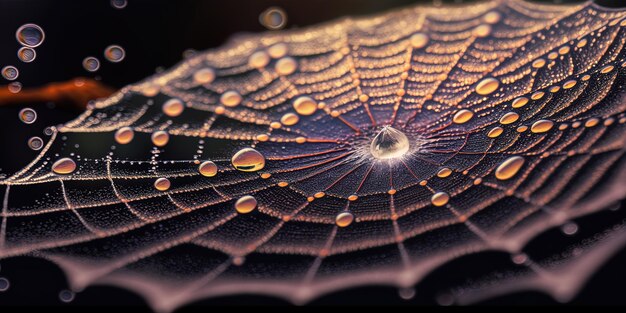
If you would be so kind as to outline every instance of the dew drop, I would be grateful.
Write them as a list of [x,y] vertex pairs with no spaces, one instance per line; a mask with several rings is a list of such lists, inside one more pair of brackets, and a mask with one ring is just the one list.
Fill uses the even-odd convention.
[[491,34],[492,28],[491,26],[486,24],[482,24],[473,29],[472,32],[473,35],[480,38],[489,36]]
[[256,209],[258,202],[253,196],[247,195],[238,199],[235,204],[235,208],[238,213],[242,214],[246,214],[251,212]]
[[387,159],[400,157],[409,151],[410,146],[409,141],[405,134],[389,126],[384,126],[374,138],[370,146],[370,149],[373,156],[378,159]]
[[490,138],[495,138],[500,136],[503,132],[503,128],[498,126],[493,128],[488,132],[487,136]]
[[492,93],[496,90],[498,89],[499,85],[500,84],[498,80],[494,78],[486,78],[479,82],[476,87],[476,92],[480,95],[487,95]]
[[400,297],[401,298],[405,300],[408,300],[412,299],[415,295],[416,293],[414,288],[402,288],[401,290],[400,288],[398,292]]
[[277,30],[282,28],[286,25],[287,19],[287,15],[285,11],[281,8],[277,7],[270,7],[261,13],[259,17],[259,21],[262,25],[268,29],[273,30]]
[[498,23],[501,19],[501,15],[499,12],[493,11],[491,11],[489,12],[483,16],[483,21],[489,24],[494,24]]
[[505,114],[500,118],[499,122],[504,125],[510,124],[516,122],[519,118],[519,114],[518,114],[514,112],[509,112]]
[[37,151],[41,149],[43,149],[42,148],[44,144],[43,140],[39,137],[33,137],[28,140],[28,145],[30,149]]
[[107,47],[106,47],[104,51],[104,58],[113,63],[118,63],[122,61],[125,57],[125,51],[121,46],[117,45],[111,45]]
[[610,65],[603,67],[600,72],[603,74],[605,74],[611,72],[614,68],[614,66]]
[[25,63],[29,63],[35,60],[36,56],[36,52],[33,48],[23,47],[18,50],[17,55],[20,60],[21,61]]
[[283,125],[290,126],[294,125],[299,122],[299,116],[293,113],[287,113],[281,117],[281,122]]
[[258,51],[254,53],[249,57],[248,61],[248,65],[253,68],[260,69],[264,68],[270,61],[270,57],[267,52],[263,51]]
[[62,302],[67,303],[72,302],[75,298],[75,293],[69,290],[63,290],[59,292],[59,298]]
[[37,117],[37,115],[36,111],[30,108],[25,108],[19,111],[18,115],[19,119],[24,123],[28,124],[32,124],[36,121]]
[[524,106],[529,102],[528,98],[524,97],[518,97],[520,98],[516,98],[512,103],[512,107],[515,108],[520,108]]
[[440,207],[446,205],[449,201],[449,197],[448,193],[444,192],[436,192],[431,198],[431,203],[435,206]]
[[518,156],[514,156],[509,158],[503,162],[496,168],[495,175],[497,179],[502,180],[507,180],[511,178],[517,174],[525,162],[525,158]]
[[156,189],[160,191],[168,191],[171,186],[171,182],[166,178],[158,178],[154,183],[155,190]]
[[575,80],[568,80],[570,81],[565,82],[563,86],[563,89],[569,89],[573,87],[577,84],[577,81]]
[[265,159],[263,155],[256,150],[251,148],[244,148],[236,153],[232,158],[231,161],[232,164],[237,170],[245,172],[251,172],[258,171],[264,168],[265,164]]
[[67,158],[62,158],[53,163],[52,167],[52,171],[57,174],[64,175],[73,173],[76,170],[77,166],[73,159]]
[[438,177],[443,178],[450,176],[452,174],[452,170],[448,168],[443,168],[439,170],[437,174]]
[[14,66],[10,66],[10,65],[2,68],[1,72],[3,77],[7,80],[11,81],[17,79],[19,76],[19,70]]
[[568,53],[569,53],[570,49],[570,47],[566,45],[567,46],[564,46],[560,48],[559,47],[558,53],[562,55],[564,55]]
[[565,234],[570,236],[576,234],[578,231],[578,226],[576,223],[572,222],[568,222],[561,227],[561,231]]
[[588,127],[593,127],[599,124],[600,120],[597,118],[591,118],[585,122],[584,126],[590,128]]
[[161,147],[166,146],[169,140],[169,135],[167,132],[163,131],[157,131],[152,134],[151,139],[154,145],[158,147]]
[[310,97],[306,96],[302,96],[298,98],[293,102],[293,106],[295,110],[298,114],[307,116],[315,113],[317,109],[317,102],[313,99]]
[[268,48],[268,53],[272,58],[276,59],[284,57],[287,54],[288,50],[288,46],[284,43],[278,43],[273,45]]
[[25,47],[34,48],[42,44],[45,38],[45,34],[42,28],[36,24],[28,23],[30,24],[25,24],[18,28],[16,32],[16,38],[19,43]]
[[134,136],[134,132],[132,128],[128,127],[123,127],[119,129],[116,132],[114,137],[117,143],[122,144],[127,144],[131,142],[133,140]]
[[473,117],[474,113],[472,111],[465,109],[461,109],[463,110],[459,110],[453,117],[453,122],[457,124],[462,124],[467,122]]
[[554,124],[555,123],[549,120],[537,120],[531,127],[531,132],[536,133],[543,133],[549,131],[553,126]]
[[184,107],[185,107],[182,101],[176,98],[172,98],[174,99],[170,99],[163,104],[162,109],[163,113],[171,117],[176,117],[180,115],[184,111]]
[[428,43],[429,42],[429,38],[426,34],[422,33],[416,33],[411,36],[409,40],[413,48],[418,49],[425,47]]
[[82,64],[85,70],[90,71],[88,72],[93,72],[97,71],[100,67],[100,63],[98,59],[90,56],[91,57],[87,57],[83,60]]
[[577,44],[576,46],[579,48],[581,48],[587,45],[588,41],[585,37],[584,39],[580,40]]
[[542,68],[546,63],[545,59],[541,58],[540,58],[533,61],[532,66],[534,68]]
[[545,94],[546,93],[542,91],[538,91],[536,92],[531,95],[531,99],[534,100],[538,100],[542,98]]
[[234,107],[238,106],[241,102],[242,101],[242,97],[237,91],[229,90],[231,91],[227,91],[221,95],[220,100],[221,103],[225,106],[230,107]]
[[209,68],[202,68],[194,73],[193,78],[196,83],[200,84],[204,84],[213,82],[215,78],[215,73],[213,69]]
[[275,71],[280,75],[285,76],[294,73],[298,66],[297,61],[294,59],[290,57],[283,57],[276,62],[275,67]]
[[205,161],[199,165],[198,170],[201,175],[207,177],[212,177],[216,175],[218,170],[217,166],[214,162],[210,161]]
[[350,225],[351,225],[354,220],[354,216],[352,213],[348,212],[342,212],[337,215],[335,219],[335,222],[338,227],[346,227]]

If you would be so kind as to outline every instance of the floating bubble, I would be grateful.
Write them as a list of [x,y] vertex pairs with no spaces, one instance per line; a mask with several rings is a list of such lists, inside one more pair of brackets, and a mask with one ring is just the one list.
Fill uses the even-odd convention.
[[20,111],[18,115],[18,116],[21,121],[27,124],[31,124],[35,122],[37,118],[37,114],[36,111],[30,108],[25,108],[21,110]]
[[44,129],[43,133],[48,136],[51,136],[54,132],[53,128],[52,127],[48,127]]
[[19,59],[23,62],[25,63],[29,63],[35,60],[36,56],[36,52],[34,49],[27,47],[23,47],[19,49],[17,54]]
[[20,92],[22,88],[22,84],[19,82],[11,82],[7,87],[10,92],[15,94]]
[[117,9],[122,9],[126,7],[128,3],[127,0],[111,0],[111,6]]
[[45,38],[45,34],[42,28],[36,24],[28,23],[30,24],[25,24],[18,28],[16,32],[16,38],[18,42],[22,45],[26,47],[33,48],[37,47],[42,44]]
[[44,145],[44,141],[39,137],[33,137],[28,140],[28,144],[29,148],[36,151],[40,150],[43,146]]
[[125,57],[125,51],[121,46],[117,45],[111,45],[107,47],[106,47],[104,51],[104,57],[109,61],[115,63],[121,62]]
[[287,15],[285,11],[281,8],[277,7],[270,7],[261,13],[259,17],[259,21],[262,25],[268,29],[272,30],[276,30],[281,29],[286,25],[287,19]]
[[0,292],[3,292],[8,290],[10,286],[10,284],[9,280],[3,277],[0,277]]
[[75,298],[75,293],[69,290],[63,290],[59,292],[59,298],[62,302],[67,303],[72,302]]
[[10,80],[11,81],[16,79],[19,77],[19,73],[18,69],[14,66],[4,66],[6,67],[2,68],[2,75],[6,80]]
[[85,58],[82,63],[85,70],[90,71],[88,72],[93,72],[97,71],[100,67],[100,62],[97,58],[93,57],[90,56]]

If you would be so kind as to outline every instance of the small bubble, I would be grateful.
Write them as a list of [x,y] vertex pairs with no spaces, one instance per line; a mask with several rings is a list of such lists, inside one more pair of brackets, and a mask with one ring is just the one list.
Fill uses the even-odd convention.
[[121,62],[125,57],[125,51],[121,46],[117,45],[111,45],[107,47],[106,46],[104,53],[104,57],[109,61],[115,63]]
[[37,114],[36,111],[30,108],[25,108],[21,110],[20,111],[18,115],[18,116],[21,121],[27,124],[31,124],[35,122],[37,118]]
[[9,280],[3,277],[0,277],[0,292],[3,292],[8,290],[10,286],[10,284]]
[[93,72],[97,71],[100,67],[100,62],[97,58],[93,57],[90,56],[85,58],[82,63],[85,70],[90,71],[88,72]]
[[22,88],[22,84],[19,82],[11,82],[7,87],[10,92],[15,94],[20,92]]
[[117,9],[122,9],[126,7],[128,3],[127,0],[111,0],[111,6]]
[[19,70],[14,66],[8,65],[10,66],[7,66],[3,67],[1,72],[3,77],[7,80],[11,80],[10,81],[17,79],[19,76]]
[[54,132],[53,128],[52,127],[48,127],[44,129],[43,133],[48,136],[51,136]]
[[75,293],[69,290],[63,290],[59,292],[59,298],[62,302],[67,303],[72,302],[75,298]]
[[35,60],[36,56],[36,52],[33,48],[23,47],[19,49],[17,53],[18,57],[21,61],[25,63],[29,63]]
[[44,40],[45,36],[43,29],[39,26],[35,24],[30,23],[20,26],[16,32],[16,38],[18,42],[22,45],[26,47],[33,48],[41,45]]
[[277,30],[282,28],[286,25],[287,19],[287,15],[285,11],[281,8],[277,7],[270,7],[261,13],[259,17],[259,21],[262,25],[268,29],[273,30]]
[[43,146],[44,144],[43,140],[39,137],[33,137],[28,140],[28,145],[31,149],[36,151],[40,150]]

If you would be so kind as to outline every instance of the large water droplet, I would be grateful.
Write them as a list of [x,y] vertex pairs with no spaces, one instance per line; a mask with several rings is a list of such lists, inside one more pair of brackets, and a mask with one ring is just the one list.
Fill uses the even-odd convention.
[[231,160],[233,166],[238,170],[246,172],[252,172],[260,170],[264,168],[265,164],[265,159],[263,155],[254,149],[250,148],[244,148],[236,153]]
[[378,159],[387,159],[399,157],[405,154],[410,149],[409,141],[405,134],[389,126],[385,126],[374,138],[370,146],[370,149],[373,156]]
[[45,35],[43,29],[39,26],[35,24],[25,24],[18,28],[16,32],[16,38],[20,44],[26,47],[34,48],[40,45],[44,41]]
[[293,106],[297,113],[301,115],[312,115],[317,109],[317,104],[315,100],[307,96],[302,96],[298,98],[293,102]]
[[235,204],[235,208],[238,213],[242,214],[246,214],[251,212],[255,209],[256,209],[258,203],[256,199],[252,196],[247,195],[238,199]]
[[496,170],[495,175],[497,179],[502,180],[507,180],[511,178],[516,175],[523,165],[525,161],[523,157],[518,156],[514,156],[509,158],[499,165]]
[[446,205],[449,201],[450,197],[449,197],[448,193],[444,192],[436,192],[431,198],[431,203],[434,205],[439,207],[442,206]]
[[339,214],[336,217],[335,221],[337,226],[342,227],[346,227],[350,225],[354,220],[354,215],[351,213],[347,212],[343,212]]
[[492,93],[498,89],[499,85],[499,81],[493,78],[486,78],[479,82],[477,86],[476,87],[476,92],[480,95],[487,95]]
[[214,162],[210,161],[206,161],[201,164],[200,165],[198,169],[200,174],[206,177],[212,177],[216,175],[218,170],[217,166]]
[[77,167],[75,162],[72,159],[68,158],[62,158],[55,162],[52,166],[52,171],[57,174],[70,174],[75,171],[76,167]]

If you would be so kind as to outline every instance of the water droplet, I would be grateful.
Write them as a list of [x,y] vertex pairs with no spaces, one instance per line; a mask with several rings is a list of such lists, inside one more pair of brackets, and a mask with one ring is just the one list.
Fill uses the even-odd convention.
[[63,290],[59,292],[59,298],[62,302],[67,303],[72,302],[75,298],[75,293],[69,290]]
[[569,53],[570,49],[570,47],[566,45],[567,46],[564,46],[560,48],[559,47],[558,53],[562,55]]
[[500,164],[495,171],[495,175],[497,179],[502,180],[507,180],[511,178],[517,174],[525,162],[525,158],[518,156],[514,156],[509,158]]
[[36,56],[36,52],[33,48],[23,47],[19,49],[17,53],[18,57],[21,61],[25,63],[29,63],[35,60]]
[[569,89],[573,87],[577,84],[577,81],[575,80],[568,80],[570,81],[565,82],[563,86],[563,89]]
[[10,81],[17,79],[19,76],[19,70],[14,66],[9,66],[11,65],[3,67],[1,72],[3,77],[7,80],[11,80]]
[[443,178],[450,176],[452,174],[452,170],[448,168],[443,168],[439,170],[437,174],[438,177]]
[[614,68],[614,66],[610,65],[603,67],[600,72],[603,74],[605,74],[611,72]]
[[462,124],[467,122],[472,118],[474,114],[472,111],[465,109],[460,109],[453,117],[453,122],[457,124]]
[[165,115],[172,117],[176,117],[183,113],[185,107],[182,101],[176,98],[172,98],[165,102],[162,106],[162,110]]
[[154,145],[158,147],[161,147],[166,146],[169,140],[169,135],[167,132],[163,131],[157,131],[152,134],[151,139]]
[[559,91],[560,89],[560,87],[558,86],[553,86],[549,88],[549,90],[550,92],[555,93]]
[[491,34],[492,28],[490,25],[486,24],[482,24],[473,29],[472,34],[475,36],[480,38],[489,36]]
[[100,63],[98,59],[90,56],[85,58],[82,63],[84,69],[90,72],[94,72],[98,70],[100,66]]
[[261,13],[259,17],[259,21],[262,25],[268,29],[273,30],[277,30],[282,28],[286,25],[287,21],[287,15],[285,11],[281,8],[277,7],[270,7]]
[[585,122],[584,126],[590,128],[588,127],[593,127],[599,124],[599,119],[597,118],[591,118]]
[[275,71],[280,75],[285,76],[294,73],[298,66],[298,64],[296,60],[290,57],[283,57],[276,62],[275,67]]
[[125,51],[121,46],[117,45],[111,45],[107,47],[106,47],[104,51],[104,57],[109,61],[115,63],[121,62],[125,57]]
[[260,69],[264,68],[270,61],[270,57],[267,52],[263,51],[257,51],[252,54],[249,58],[248,63],[250,67]]
[[311,115],[315,113],[317,109],[317,102],[313,99],[307,96],[302,96],[298,98],[292,103],[294,108],[298,114],[308,116],[306,115]]
[[30,149],[37,151],[43,148],[44,142],[40,137],[33,137],[28,140],[28,145]]
[[288,46],[284,43],[278,43],[273,45],[268,48],[268,53],[272,58],[276,59],[284,57],[287,54],[288,50]]
[[128,127],[123,127],[116,131],[114,137],[117,143],[122,144],[127,144],[131,142],[133,140],[134,136],[134,132],[132,128]]
[[542,68],[546,63],[545,59],[541,58],[540,58],[533,61],[532,66],[534,68]]
[[374,138],[370,146],[370,149],[373,156],[378,159],[387,159],[399,157],[405,154],[409,149],[410,145],[408,139],[405,134],[389,126],[384,126]]
[[252,212],[257,206],[257,201],[253,196],[247,195],[238,199],[235,204],[235,208],[238,213],[242,214],[246,214]]
[[351,225],[354,220],[354,216],[352,213],[348,212],[343,212],[341,213],[340,213],[336,216],[335,221],[336,225],[340,227],[347,227],[347,226]]
[[548,54],[548,59],[553,60],[557,58],[558,57],[558,53],[556,52],[552,52]]
[[258,171],[264,168],[265,164],[265,159],[263,155],[254,149],[250,148],[244,148],[236,153],[231,160],[232,165],[238,170],[246,172],[251,172]]
[[196,83],[200,84],[204,84],[213,82],[215,78],[215,73],[213,69],[209,68],[202,68],[194,73],[193,78]]
[[500,118],[500,123],[504,125],[510,124],[516,122],[519,118],[519,114],[518,114],[514,112],[509,112],[505,114]]
[[117,9],[122,9],[126,7],[128,3],[127,4],[127,0],[111,0],[111,6]]
[[516,131],[520,133],[525,132],[527,129],[528,131],[528,126],[524,125],[517,127]]
[[522,253],[517,253],[519,254],[514,254],[511,258],[512,262],[518,265],[520,265],[525,263],[528,261],[528,257],[526,254]]
[[480,95],[487,95],[492,93],[496,90],[498,89],[499,85],[500,84],[498,80],[494,78],[486,78],[479,82],[476,87],[476,92]]
[[210,161],[206,161],[201,164],[200,164],[198,168],[199,172],[202,176],[208,177],[212,177],[216,175],[218,170],[217,166],[214,162]]
[[21,110],[20,111],[18,115],[19,118],[22,122],[27,124],[31,124],[35,122],[37,118],[37,115],[36,111],[30,108],[25,108]]
[[19,43],[25,47],[34,48],[38,46],[43,42],[45,38],[45,34],[42,28],[36,24],[28,23],[30,24],[25,24],[18,28],[16,32],[16,38]]
[[537,120],[531,127],[531,132],[536,133],[543,133],[549,131],[553,126],[554,124],[555,123],[549,120]]
[[58,160],[52,165],[52,170],[54,173],[64,175],[73,173],[76,170],[77,166],[73,159],[67,158],[62,158]]
[[531,99],[534,100],[538,100],[542,98],[545,94],[545,92],[541,91],[537,91],[539,92],[536,92],[531,95]]
[[227,91],[221,95],[220,100],[221,103],[225,106],[230,107],[234,107],[238,106],[241,102],[242,101],[242,97],[237,91],[229,90],[231,91]]
[[269,140],[269,135],[267,134],[260,134],[256,136],[256,139],[261,142],[265,142]]
[[448,193],[444,192],[436,192],[431,198],[431,203],[435,206],[440,207],[446,205],[449,201],[449,197]]
[[318,192],[314,194],[314,198],[322,198],[326,195],[325,192]]
[[287,113],[281,117],[281,122],[283,125],[290,126],[294,125],[299,122],[299,116],[293,113]]
[[156,189],[160,191],[168,191],[171,186],[171,182],[166,178],[158,178],[154,183],[155,190]]
[[10,284],[9,280],[3,277],[0,277],[0,292],[2,292],[6,291],[10,288]]
[[143,86],[142,87],[141,91],[144,96],[149,97],[153,97],[157,95],[160,91],[160,87],[156,84],[147,84]]
[[426,34],[422,33],[417,33],[413,35],[412,35],[409,40],[413,48],[418,49],[425,47],[428,43],[429,42],[429,38]]
[[516,98],[512,103],[512,107],[515,108],[520,108],[524,106],[529,102],[528,98],[524,97],[518,97],[520,98]]
[[498,126],[493,128],[488,132],[487,136],[490,138],[495,138],[500,136],[503,132],[503,128]]
[[585,37],[584,39],[580,40],[577,44],[576,46],[579,48],[581,48],[587,45],[588,41]]

